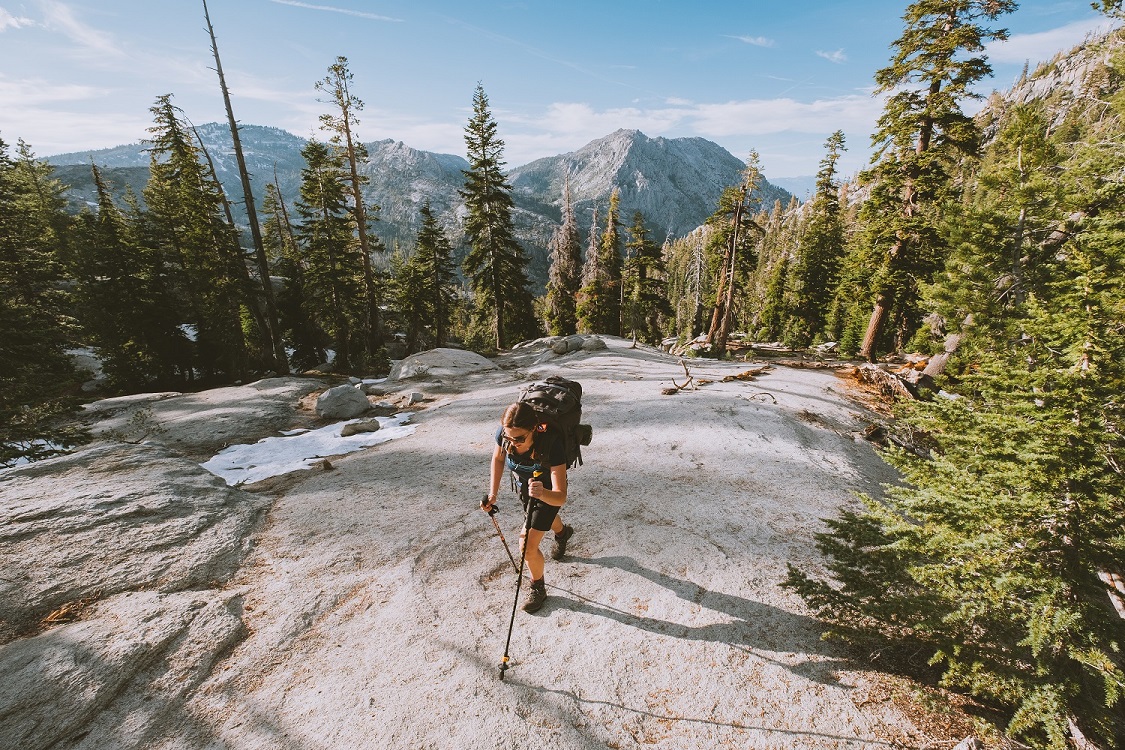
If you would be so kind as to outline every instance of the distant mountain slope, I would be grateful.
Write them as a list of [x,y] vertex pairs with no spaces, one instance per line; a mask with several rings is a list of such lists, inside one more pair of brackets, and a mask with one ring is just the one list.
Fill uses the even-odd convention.
[[[689,233],[714,211],[723,188],[738,184],[745,164],[718,145],[701,138],[650,138],[637,130],[620,130],[568,154],[541,159],[511,171],[517,235],[531,258],[530,276],[540,290],[548,277],[548,241],[560,220],[565,180],[568,174],[583,234],[588,231],[594,206],[603,220],[612,188],[621,189],[621,222],[630,225],[635,211],[641,210],[656,242]],[[468,162],[460,156],[422,151],[390,139],[367,144],[368,156],[360,171],[369,181],[365,191],[368,202],[380,206],[375,232],[390,249],[412,247],[419,223],[419,209],[428,200],[455,248],[464,253],[462,185]],[[58,177],[70,187],[69,195],[76,210],[96,197],[89,167],[91,160],[98,164],[115,192],[122,195],[126,184],[139,196],[147,179],[149,156],[144,144],[137,143],[91,152],[80,152],[49,157]],[[303,160],[300,151],[308,141],[278,128],[242,125],[240,135],[259,207],[267,184],[276,180],[290,206],[298,197]],[[229,131],[223,123],[207,123],[196,128],[214,163],[218,176],[237,210],[243,196]],[[788,192],[764,182],[763,202],[768,209],[776,199],[788,201]]]
[[[519,198],[545,202],[561,210],[565,180],[569,176],[571,193],[583,230],[588,227],[592,208],[596,205],[602,217],[612,189],[616,186],[621,190],[621,222],[631,224],[634,211],[640,210],[658,243],[669,237],[682,236],[699,226],[715,209],[723,189],[740,183],[745,164],[717,144],[701,138],[651,138],[637,130],[619,130],[570,153],[540,159],[511,171],[510,180]],[[764,181],[761,200],[768,209],[776,199],[789,200],[788,192]]]
[[1119,95],[1122,85],[1119,61],[1114,66],[1113,59],[1125,55],[1125,27],[1119,27],[1104,34],[1094,35],[1072,49],[1058,53],[1052,60],[1041,64],[1033,71],[1023,76],[1007,92],[995,92],[976,119],[983,127],[986,143],[996,136],[998,126],[1012,108],[1034,102],[1040,104],[1048,115],[1052,130],[1061,125],[1075,107],[1105,107],[1111,97]]

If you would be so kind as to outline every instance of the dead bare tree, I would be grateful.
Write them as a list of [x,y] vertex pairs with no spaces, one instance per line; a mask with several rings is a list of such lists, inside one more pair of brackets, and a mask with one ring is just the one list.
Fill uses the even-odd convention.
[[748,197],[758,189],[760,178],[757,153],[752,151],[743,174],[743,181],[738,190],[738,199],[734,206],[731,230],[725,251],[710,325],[705,341],[719,357],[725,352],[729,334],[730,323],[732,318],[739,245],[744,216]]
[[202,0],[206,24],[216,65],[215,70],[217,74],[224,102],[243,191],[244,203],[253,243],[256,262],[261,282],[261,291],[265,304],[264,327],[263,333],[268,340],[273,370],[279,374],[289,373],[288,362],[280,332],[276,302],[270,277],[269,267],[258,221],[251,183],[241,143],[237,122],[234,116],[229,92],[223,71],[214,30],[207,7],[206,0]]

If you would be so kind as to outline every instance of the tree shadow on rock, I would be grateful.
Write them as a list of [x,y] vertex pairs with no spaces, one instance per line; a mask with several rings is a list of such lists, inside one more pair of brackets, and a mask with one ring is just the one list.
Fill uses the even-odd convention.
[[[545,614],[560,608],[603,617],[654,633],[686,640],[721,643],[783,668],[801,677],[826,685],[840,686],[834,672],[851,667],[845,650],[820,639],[825,626],[813,618],[796,614],[751,599],[706,589],[693,582],[677,578],[645,567],[628,556],[595,558],[567,557],[571,561],[620,570],[642,577],[670,591],[682,600],[730,617],[733,621],[694,626],[638,615],[549,583],[548,587],[571,597],[549,599]],[[827,658],[817,660],[807,659],[795,665],[763,653],[768,651],[804,655],[816,655]]]

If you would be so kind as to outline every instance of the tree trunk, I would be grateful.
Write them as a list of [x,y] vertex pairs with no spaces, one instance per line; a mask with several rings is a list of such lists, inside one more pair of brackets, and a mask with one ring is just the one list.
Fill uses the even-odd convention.
[[866,330],[859,355],[871,362],[875,362],[877,357],[876,343],[884,327],[892,302],[890,292],[881,292],[877,299]]
[[[504,321],[504,305],[502,291],[502,284],[500,279],[498,255],[493,248],[492,268],[494,305],[495,313],[496,346],[498,351],[505,349],[506,340]],[[491,243],[492,232],[489,228],[489,239]]]
[[743,184],[739,202],[735,207],[731,234],[724,260],[724,266],[707,340],[718,357],[725,353],[732,310],[737,257],[738,235],[749,185],[748,181]]
[[[370,244],[367,229],[367,215],[362,193],[361,183],[358,172],[356,151],[351,130],[351,118],[350,109],[345,108],[342,114],[343,127],[350,170],[350,177],[354,203],[358,237],[362,253],[366,303],[365,315],[367,326],[365,345],[369,358],[383,346],[383,328],[375,288],[374,274],[371,261]],[[347,81],[342,79],[344,90],[344,102],[350,101],[350,93],[347,87]]]

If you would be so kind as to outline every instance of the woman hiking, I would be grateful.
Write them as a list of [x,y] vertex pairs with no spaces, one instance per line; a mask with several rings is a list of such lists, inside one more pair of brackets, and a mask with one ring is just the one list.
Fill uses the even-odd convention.
[[543,606],[547,596],[544,575],[545,560],[539,546],[546,532],[553,531],[554,541],[551,557],[558,561],[565,555],[567,543],[574,532],[573,527],[564,524],[558,513],[567,500],[567,460],[565,442],[553,427],[540,423],[536,413],[527,403],[515,402],[506,409],[495,437],[496,443],[491,462],[489,492],[480,507],[487,513],[495,503],[505,468],[512,470],[514,480],[519,481],[519,494],[528,518],[521,533],[521,543],[531,580],[523,607],[526,612],[535,612]]

